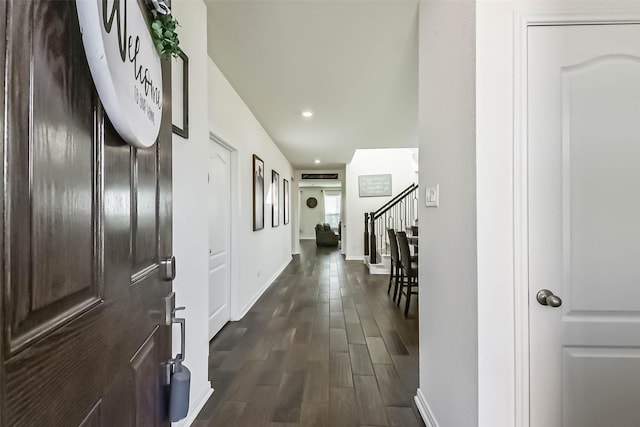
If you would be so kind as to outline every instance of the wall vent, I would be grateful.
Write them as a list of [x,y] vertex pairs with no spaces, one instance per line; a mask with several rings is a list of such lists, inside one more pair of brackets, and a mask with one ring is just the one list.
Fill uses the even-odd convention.
[[338,173],[302,173],[302,179],[304,180],[309,179],[314,180],[312,179],[327,180],[337,180],[338,178]]

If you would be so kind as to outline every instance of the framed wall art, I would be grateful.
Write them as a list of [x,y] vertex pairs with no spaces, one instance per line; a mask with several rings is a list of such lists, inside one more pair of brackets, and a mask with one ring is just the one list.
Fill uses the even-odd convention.
[[264,163],[261,158],[254,154],[253,157],[253,230],[256,231],[264,228]]
[[392,174],[379,174],[377,175],[362,175],[358,176],[359,192],[359,197],[371,197],[392,196]]
[[272,227],[276,227],[279,226],[280,199],[279,194],[279,175],[276,171],[272,170]]
[[283,222],[286,226],[289,222],[289,212],[290,204],[289,185],[289,181],[285,179],[283,179],[283,203],[284,207],[283,218]]

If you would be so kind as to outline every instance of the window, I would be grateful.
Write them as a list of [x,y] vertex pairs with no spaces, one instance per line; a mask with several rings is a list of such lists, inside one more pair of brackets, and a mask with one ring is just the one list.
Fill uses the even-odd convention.
[[324,191],[325,213],[325,222],[329,224],[333,229],[337,229],[339,225],[340,220],[341,204],[341,192],[337,191]]

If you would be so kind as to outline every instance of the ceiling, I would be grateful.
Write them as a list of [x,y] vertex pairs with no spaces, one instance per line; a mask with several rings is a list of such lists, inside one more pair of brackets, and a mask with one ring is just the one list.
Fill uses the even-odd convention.
[[[295,168],[302,169],[326,169],[342,167],[351,160],[355,148],[369,148],[417,147],[418,72],[417,68],[418,8],[417,1],[397,0],[370,1],[366,0],[258,0],[206,0],[208,19],[208,51],[213,60]],[[301,114],[305,109],[313,112],[312,118],[303,118]]]

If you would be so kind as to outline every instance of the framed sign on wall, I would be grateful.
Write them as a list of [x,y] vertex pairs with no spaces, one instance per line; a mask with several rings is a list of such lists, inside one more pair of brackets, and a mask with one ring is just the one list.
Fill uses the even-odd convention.
[[158,136],[162,119],[163,103],[162,70],[160,57],[153,42],[145,16],[138,1],[122,1],[76,0],[77,11],[85,53],[94,83],[104,109],[117,132],[130,145],[146,149],[154,144]]
[[359,189],[359,197],[373,197],[392,196],[392,174],[380,174],[378,175],[362,175],[358,177]]

